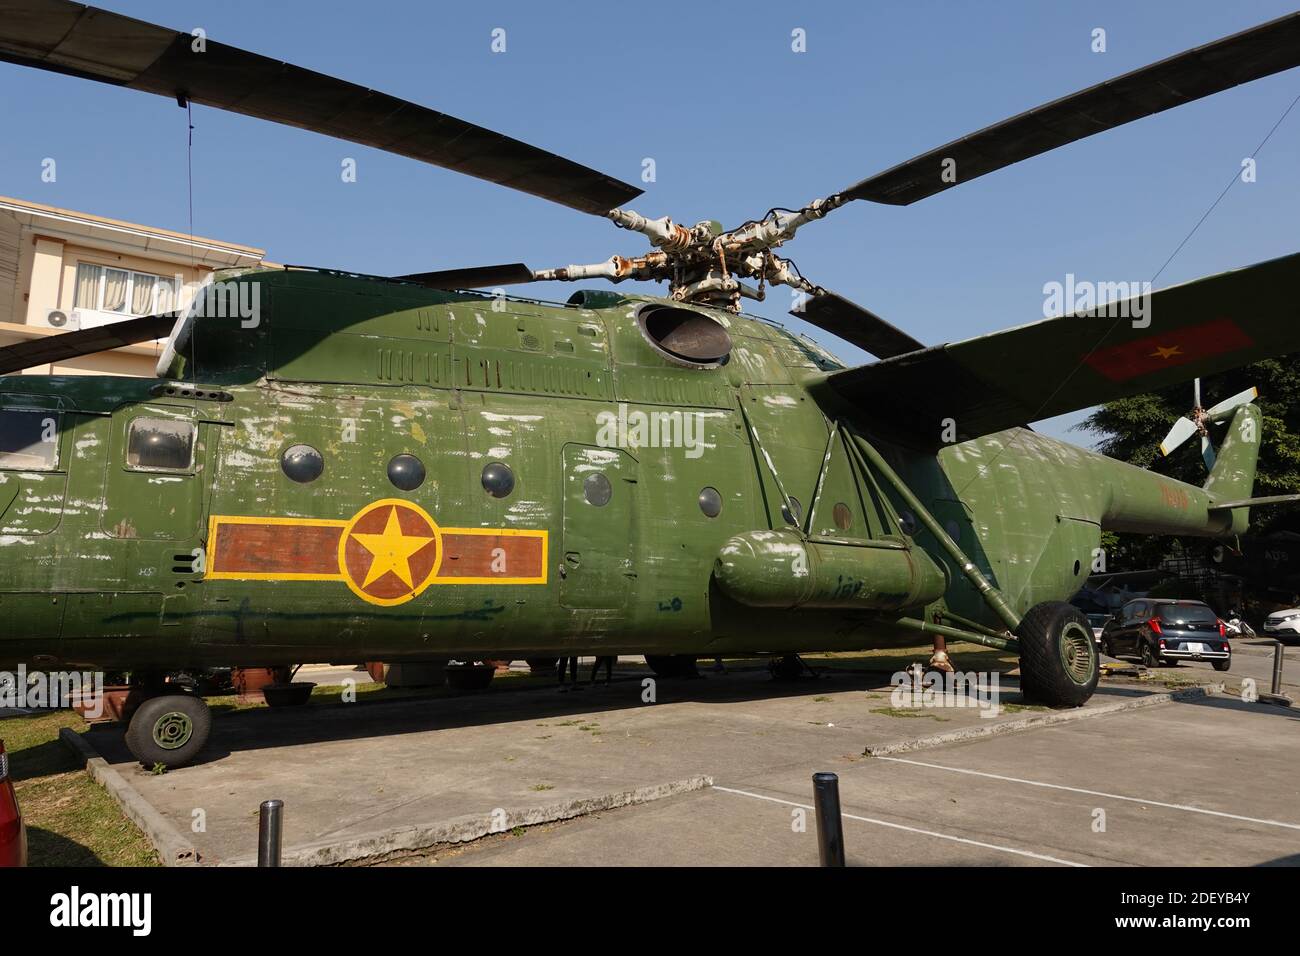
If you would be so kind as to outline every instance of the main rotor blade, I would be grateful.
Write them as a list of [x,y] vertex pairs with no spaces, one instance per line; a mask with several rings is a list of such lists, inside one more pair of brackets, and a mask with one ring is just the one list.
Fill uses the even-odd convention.
[[535,195],[598,216],[642,193],[640,189],[536,147],[433,110],[352,83],[209,40],[200,45],[194,36],[67,0],[0,0],[0,60],[152,93],[282,123],[399,154]]
[[[944,145],[855,184],[843,193],[844,197],[905,206],[956,185],[1063,145],[1127,123],[1296,66],[1300,65],[1300,12],[1292,14],[1174,56],[1056,100]],[[946,159],[955,162],[954,176],[944,177]]]
[[834,293],[824,291],[805,300],[802,310],[791,310],[790,314],[825,330],[881,359],[885,359],[924,349],[924,345],[877,315]]
[[52,363],[162,338],[170,334],[177,317],[177,312],[124,320],[97,327],[19,342],[0,349],[0,375],[9,374],[39,365]]
[[511,263],[413,274],[396,277],[402,280],[417,283],[435,289],[469,289],[526,283],[534,281],[533,271],[524,263]]

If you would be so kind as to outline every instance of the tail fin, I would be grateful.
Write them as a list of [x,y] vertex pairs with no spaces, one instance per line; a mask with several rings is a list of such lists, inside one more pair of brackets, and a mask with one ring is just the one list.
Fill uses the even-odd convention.
[[[1253,489],[1261,440],[1262,414],[1255,404],[1245,404],[1238,408],[1232,418],[1217,454],[1217,459],[1203,487],[1214,502],[1235,503],[1250,499]],[[1242,533],[1249,522],[1249,506],[1231,508],[1233,533]]]

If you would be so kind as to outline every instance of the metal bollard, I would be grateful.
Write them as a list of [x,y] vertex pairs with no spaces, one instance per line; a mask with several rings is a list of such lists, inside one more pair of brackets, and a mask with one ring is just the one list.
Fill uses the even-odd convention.
[[1274,641],[1274,654],[1271,693],[1276,696],[1280,696],[1281,692],[1281,683],[1282,673],[1284,644],[1280,641]]
[[829,772],[818,772],[813,775],[815,813],[818,838],[820,863],[821,867],[845,867],[845,855],[837,774]]
[[261,804],[259,818],[258,851],[258,867],[281,867],[281,860],[283,812],[283,800],[268,800]]

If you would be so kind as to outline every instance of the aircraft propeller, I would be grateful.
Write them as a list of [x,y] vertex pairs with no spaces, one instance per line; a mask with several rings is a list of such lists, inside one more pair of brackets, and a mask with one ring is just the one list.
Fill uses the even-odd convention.
[[1198,377],[1194,382],[1194,407],[1187,415],[1177,419],[1159,447],[1162,455],[1167,456],[1194,435],[1200,433],[1202,459],[1208,469],[1212,469],[1216,459],[1216,453],[1208,431],[1208,423],[1220,423],[1229,419],[1237,408],[1254,400],[1258,395],[1258,388],[1252,387],[1226,399],[1207,409],[1201,407],[1201,383]]

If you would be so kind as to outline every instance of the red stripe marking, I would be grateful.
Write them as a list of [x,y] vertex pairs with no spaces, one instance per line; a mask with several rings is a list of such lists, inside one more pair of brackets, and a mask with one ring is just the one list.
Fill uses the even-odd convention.
[[210,563],[213,572],[231,573],[339,575],[338,542],[342,528],[337,526],[229,523],[217,521],[216,548]]

